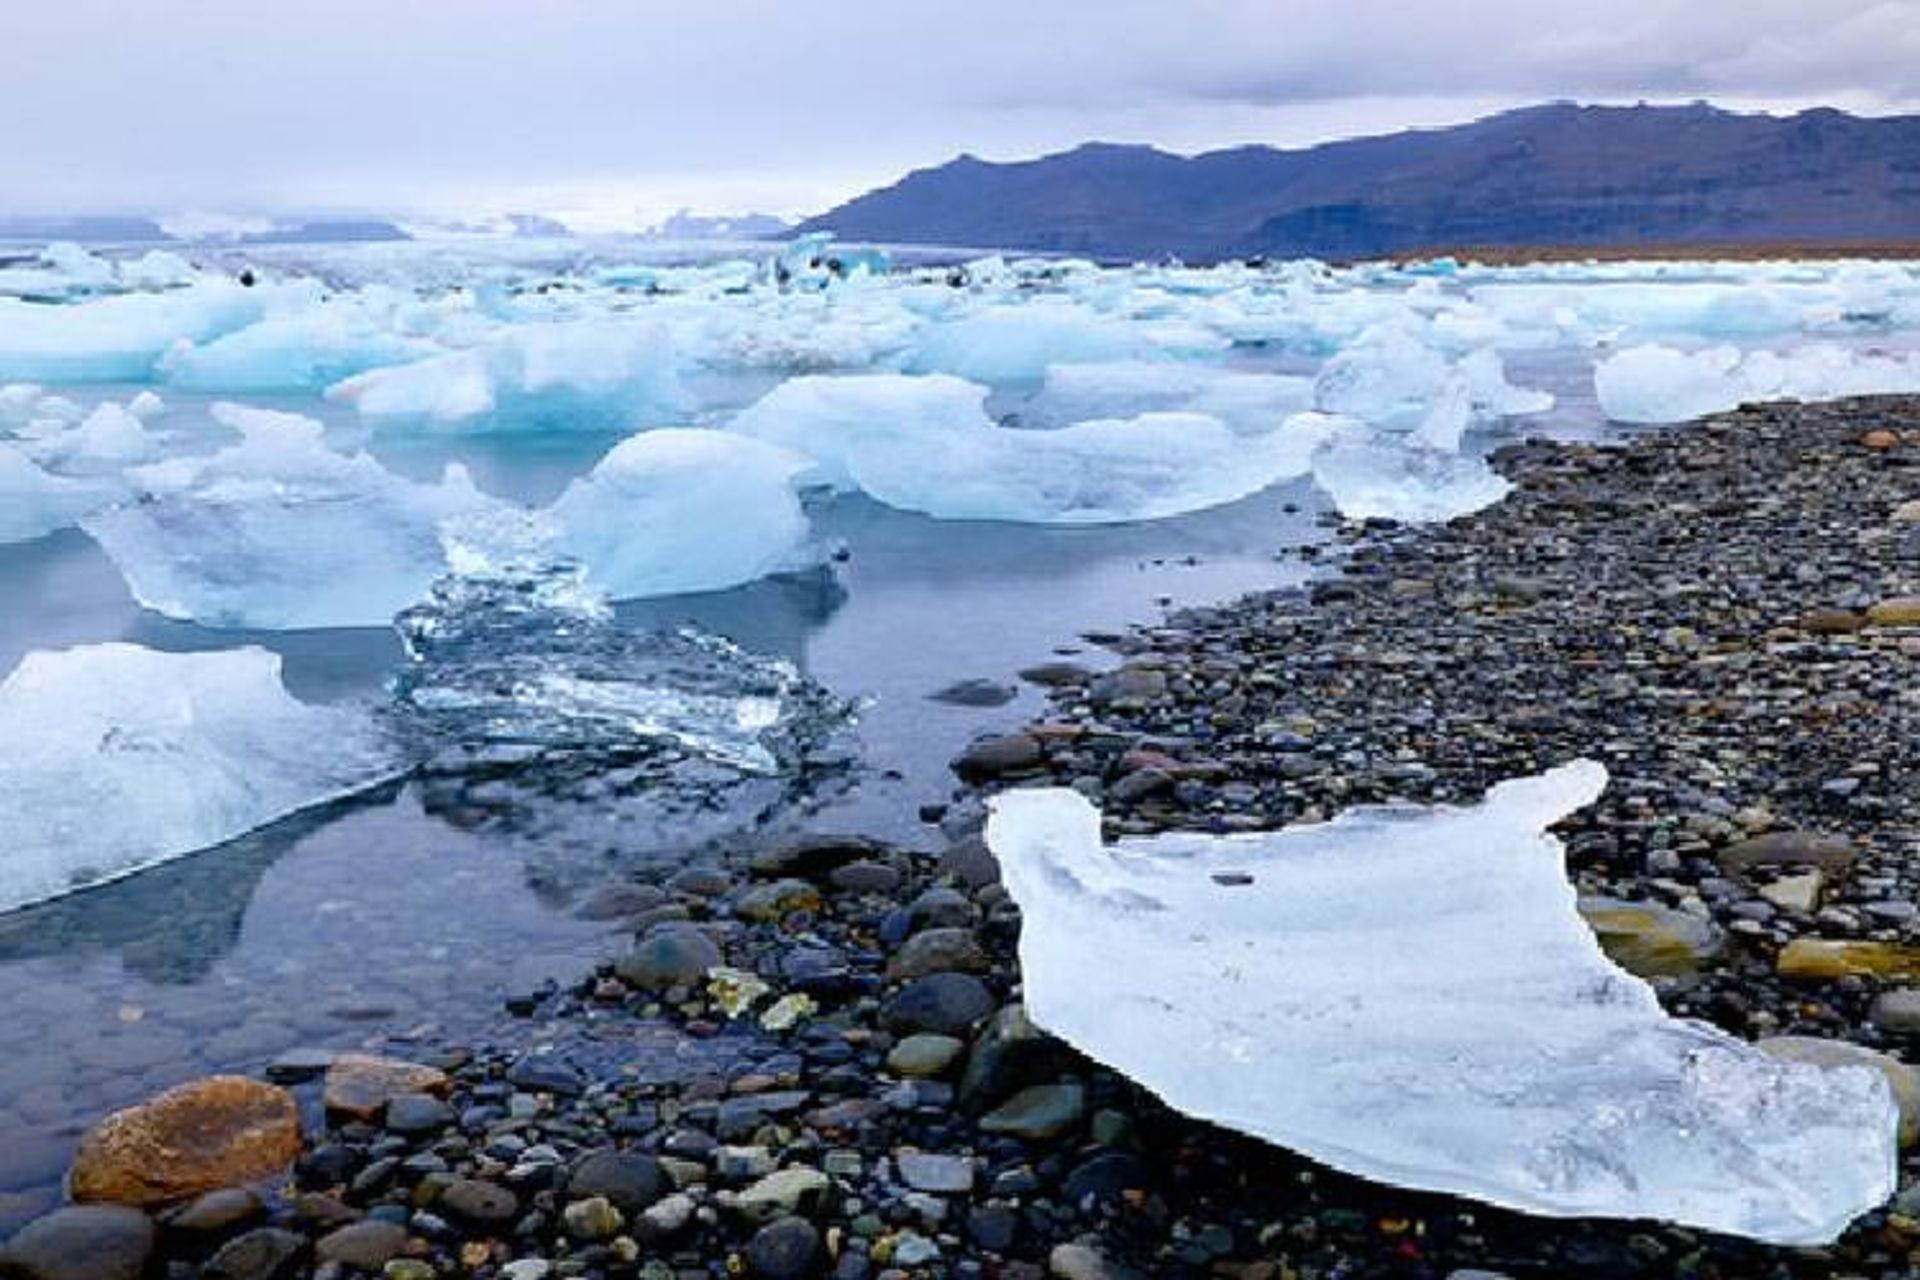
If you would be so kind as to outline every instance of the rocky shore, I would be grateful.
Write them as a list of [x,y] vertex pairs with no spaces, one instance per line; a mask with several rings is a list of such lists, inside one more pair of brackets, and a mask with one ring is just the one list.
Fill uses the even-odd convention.
[[1888,1072],[1915,1117],[1910,1055],[1920,1051],[1920,756],[1920,399],[1873,398],[1819,406],[1759,405],[1614,448],[1524,443],[1496,456],[1517,489],[1500,506],[1445,527],[1340,526],[1313,587],[1181,614],[1108,643],[1121,665],[1101,673],[1064,661],[1022,673],[1055,691],[1046,720],[973,745],[955,763],[963,789],[925,814],[939,853],[821,835],[602,893],[588,909],[631,930],[634,947],[573,987],[515,998],[524,1035],[403,1061],[324,1053],[288,1055],[262,1081],[202,1081],[104,1123],[83,1146],[70,1182],[80,1204],[34,1222],[0,1251],[0,1274],[52,1280],[504,1277],[1006,1277],[1219,1277],[1880,1277],[1920,1275],[1920,1166],[1908,1160],[1901,1195],[1827,1250],[1780,1250],[1649,1223],[1550,1222],[1361,1182],[1186,1118],[1034,1029],[1020,1009],[1016,910],[980,838],[984,792],[1038,781],[1073,786],[1100,800],[1112,833],[1269,828],[1380,800],[1449,801],[1580,755],[1602,760],[1613,776],[1605,799],[1561,828],[1586,913],[1618,962],[1654,980],[1668,1007],[1796,1056],[1859,1058]]

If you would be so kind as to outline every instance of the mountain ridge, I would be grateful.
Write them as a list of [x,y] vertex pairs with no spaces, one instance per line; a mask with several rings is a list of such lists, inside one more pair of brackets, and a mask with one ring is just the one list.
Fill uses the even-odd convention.
[[846,238],[888,242],[962,244],[1081,254],[1105,259],[1178,256],[1198,261],[1259,255],[1359,258],[1462,245],[1658,245],[1920,240],[1920,116],[1858,117],[1824,106],[1788,116],[1734,113],[1707,105],[1614,107],[1555,102],[1514,109],[1462,125],[1413,129],[1286,150],[1253,143],[1183,157],[1143,144],[1094,142],[1026,161],[992,162],[968,155],[912,173],[802,223],[800,231],[830,230]]

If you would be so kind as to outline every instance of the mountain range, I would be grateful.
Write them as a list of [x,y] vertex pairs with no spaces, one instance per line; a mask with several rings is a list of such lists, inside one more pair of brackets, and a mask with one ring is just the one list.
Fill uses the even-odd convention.
[[1458,126],[1346,140],[1291,151],[1256,144],[1184,157],[1147,146],[1095,143],[1028,161],[994,164],[966,154],[849,201],[800,227],[872,242],[960,245],[1068,253],[1108,260],[1177,257],[1196,262],[1259,255],[1344,259],[1499,246],[1791,245],[1920,241],[1920,116],[1862,118],[1824,107],[1789,116],[1733,113],[1707,105],[1611,107],[1553,103],[1510,111]]

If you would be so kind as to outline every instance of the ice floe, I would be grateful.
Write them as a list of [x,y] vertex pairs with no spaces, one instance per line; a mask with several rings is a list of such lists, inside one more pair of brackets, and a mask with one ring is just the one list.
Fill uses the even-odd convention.
[[219,404],[212,415],[242,438],[212,455],[175,458],[126,471],[133,498],[88,516],[82,525],[116,564],[140,604],[162,614],[220,627],[295,628],[382,625],[421,596],[448,567],[441,532],[443,521],[497,504],[477,490],[464,470],[455,465],[437,485],[408,480],[387,470],[367,453],[341,454],[327,447],[321,423],[298,415]]
[[573,481],[547,512],[554,526],[553,549],[587,565],[595,582],[617,600],[722,589],[815,562],[810,526],[791,482],[810,465],[806,457],[760,440],[721,431],[671,428],[641,432],[616,446],[584,477]]
[[253,647],[208,653],[164,653],[120,642],[30,653],[0,685],[0,730],[9,745],[0,758],[0,839],[7,852],[0,879],[0,911],[122,876],[178,855],[225,842],[287,814],[365,789],[400,770],[399,756],[367,710],[307,705],[291,697],[281,683],[279,656]]
[[736,417],[731,429],[805,453],[815,461],[802,480],[843,490],[857,489],[890,506],[943,518],[1058,524],[1100,524],[1165,518],[1232,502],[1306,471],[1323,435],[1312,421],[1245,438],[1211,415],[1187,412],[1148,412],[1124,419],[1097,419],[1044,430],[998,426],[985,411],[988,388],[947,375],[862,375],[791,379]]
[[1706,1024],[1666,1016],[1649,985],[1612,965],[1577,912],[1561,846],[1544,828],[1598,798],[1607,778],[1600,765],[1583,761],[1494,787],[1478,806],[1360,808],[1327,823],[1228,838],[1174,833],[1102,846],[1097,808],[1069,789],[1017,790],[994,797],[987,835],[1023,919],[1020,947],[1026,1008],[1039,1025],[1144,1084],[1181,1111],[1288,1147],[1358,1176],[1553,1216],[1654,1218],[1786,1244],[1824,1244],[1895,1189],[1897,1111],[1884,1079],[1867,1068],[1830,1069],[1776,1060]]

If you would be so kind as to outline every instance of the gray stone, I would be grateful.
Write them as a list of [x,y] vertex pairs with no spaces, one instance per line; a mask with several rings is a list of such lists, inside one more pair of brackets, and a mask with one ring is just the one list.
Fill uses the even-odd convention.
[[967,1051],[965,1042],[953,1036],[923,1033],[908,1036],[896,1043],[886,1059],[888,1068],[899,1075],[916,1078],[935,1077],[943,1074]]
[[569,1203],[562,1211],[562,1218],[567,1234],[573,1239],[586,1242],[596,1242],[610,1239],[619,1232],[624,1223],[624,1215],[606,1198],[599,1195]]
[[1042,762],[1043,752],[1040,741],[1026,734],[1011,734],[981,738],[972,743],[952,761],[951,768],[963,778],[972,781],[983,781],[999,776],[1031,769]]
[[945,971],[984,972],[988,967],[988,957],[972,931],[962,928],[943,927],[924,930],[909,937],[889,960],[887,974],[889,981],[906,981]]
[[1031,1086],[1018,1092],[1001,1105],[980,1118],[979,1125],[983,1131],[1036,1141],[1057,1138],[1078,1123],[1085,1111],[1085,1095],[1083,1087],[1075,1082]]
[[61,1208],[28,1223],[0,1250],[0,1273],[23,1280],[140,1280],[155,1245],[155,1228],[146,1215],[136,1209],[107,1205],[86,1205]]
[[903,1150],[895,1154],[894,1160],[902,1181],[914,1190],[939,1194],[969,1194],[973,1189],[975,1174],[974,1163],[969,1157]]
[[385,1127],[392,1132],[407,1135],[416,1135],[434,1132],[452,1125],[457,1118],[455,1111],[446,1101],[428,1094],[416,1093],[403,1093],[389,1100],[385,1113]]
[[374,1219],[366,1219],[342,1227],[322,1237],[315,1245],[315,1255],[321,1262],[334,1261],[366,1271],[377,1271],[405,1247],[408,1237],[406,1228],[396,1223]]
[[1877,996],[1871,1008],[1871,1018],[1875,1025],[1892,1034],[1910,1036],[1920,1036],[1920,988],[1897,988],[1884,991]]
[[584,1197],[601,1196],[629,1215],[643,1211],[660,1199],[668,1189],[668,1180],[658,1160],[643,1153],[614,1150],[609,1148],[588,1153],[574,1164],[568,1180],[568,1194]]
[[803,1218],[789,1216],[778,1219],[759,1229],[749,1242],[744,1254],[749,1274],[759,1280],[803,1280],[817,1271],[821,1250],[821,1239],[817,1228]]
[[809,1211],[830,1189],[831,1181],[817,1169],[794,1167],[768,1175],[732,1198],[727,1205],[735,1215],[749,1223],[765,1223],[781,1215]]
[[949,972],[932,974],[910,982],[889,1000],[883,1010],[882,1020],[887,1028],[897,1034],[928,1032],[951,1035],[963,1034],[994,1010],[992,994],[979,979],[967,974]]
[[708,969],[723,964],[722,952],[707,935],[696,927],[685,925],[669,925],[653,930],[614,965],[617,976],[630,986],[644,990],[661,990],[672,986],[696,984],[703,980]]
[[438,1202],[439,1207],[468,1222],[482,1226],[509,1222],[517,1215],[519,1208],[517,1197],[510,1191],[495,1184],[475,1179],[459,1179],[448,1185],[442,1193]]
[[264,1227],[246,1233],[226,1242],[214,1253],[200,1273],[201,1280],[290,1280],[299,1273],[308,1248],[307,1239],[296,1233],[275,1227]]

